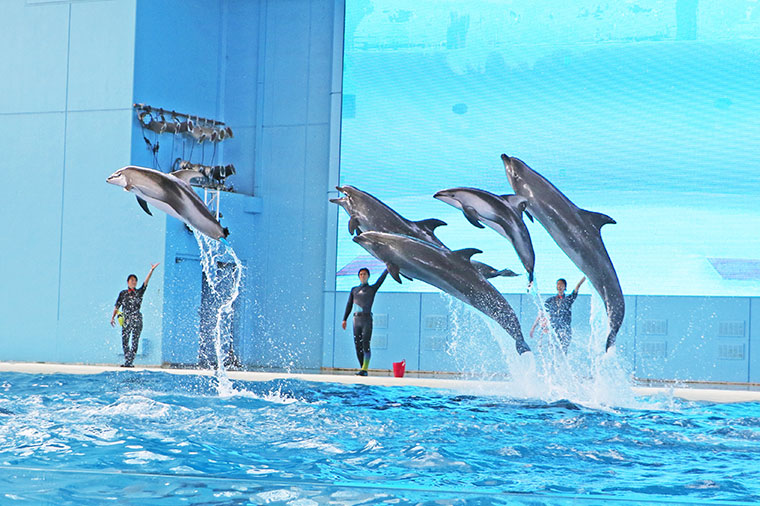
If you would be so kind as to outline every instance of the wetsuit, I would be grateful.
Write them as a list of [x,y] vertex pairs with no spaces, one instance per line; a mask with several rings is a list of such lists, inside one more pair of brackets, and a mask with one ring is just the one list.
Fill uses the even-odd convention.
[[364,284],[352,288],[346,307],[343,319],[346,322],[354,305],[357,307],[354,313],[353,330],[355,347],[358,360],[361,368],[366,371],[371,357],[370,344],[372,333],[372,327],[373,323],[371,310],[376,293],[386,278],[388,272],[386,269],[374,285]]
[[[139,289],[127,289],[120,292],[115,305],[117,309],[122,308],[124,319],[124,325],[122,328],[122,340],[123,350],[125,357],[125,366],[132,366],[138,347],[139,340],[143,325],[142,315],[140,311],[143,297],[147,287],[144,283]],[[130,347],[130,333],[132,338]]]
[[571,294],[563,297],[556,295],[545,300],[545,307],[548,313],[551,325],[557,335],[563,351],[567,352],[572,336],[572,327],[571,323],[572,313],[572,306],[578,295],[578,293],[575,289]]

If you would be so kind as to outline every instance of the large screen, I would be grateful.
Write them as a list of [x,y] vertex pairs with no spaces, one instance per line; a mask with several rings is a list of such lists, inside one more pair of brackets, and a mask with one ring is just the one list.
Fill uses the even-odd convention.
[[[757,296],[760,292],[760,3],[748,1],[535,2],[531,1],[347,0],[346,12],[340,181],[373,194],[409,220],[437,218],[449,223],[435,232],[450,249],[477,248],[484,252],[473,259],[523,274],[518,277],[496,279],[493,284],[504,293],[524,292],[528,278],[510,242],[492,230],[473,227],[460,211],[432,197],[439,190],[460,186],[478,187],[496,194],[512,193],[499,155],[518,157],[549,180],[580,208],[607,214],[618,222],[602,227],[602,236],[625,294]],[[526,221],[535,249],[538,289],[550,292],[557,277],[567,278],[571,287],[582,275],[538,222]],[[345,290],[356,284],[356,270],[364,264],[375,270],[383,268],[348,234],[348,215],[340,210],[336,289]],[[420,281],[386,285],[385,290],[436,291]]]

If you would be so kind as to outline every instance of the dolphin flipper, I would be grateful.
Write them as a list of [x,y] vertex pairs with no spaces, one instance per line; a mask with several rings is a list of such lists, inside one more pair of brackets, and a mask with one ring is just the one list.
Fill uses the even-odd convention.
[[479,216],[477,212],[473,207],[469,206],[463,206],[462,210],[467,220],[473,225],[478,228],[486,228],[479,220]]
[[351,217],[349,221],[348,226],[349,233],[353,236],[355,231],[357,231],[359,227],[359,220],[355,217]]
[[152,214],[148,206],[147,202],[138,196],[136,196],[136,198],[138,202],[141,207],[147,214],[152,216]]
[[400,270],[398,266],[394,264],[390,263],[387,263],[386,265],[388,272],[392,277],[395,280],[400,284],[402,283],[400,276]]

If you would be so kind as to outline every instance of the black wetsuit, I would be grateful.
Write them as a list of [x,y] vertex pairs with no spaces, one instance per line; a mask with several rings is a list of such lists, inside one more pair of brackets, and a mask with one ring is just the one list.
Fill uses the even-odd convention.
[[353,330],[356,353],[361,368],[366,360],[368,362],[371,356],[370,345],[373,323],[371,310],[376,293],[384,281],[388,273],[386,269],[374,285],[364,284],[352,288],[349,297],[346,307],[343,320],[346,321],[350,314],[354,305],[356,305],[358,310],[354,312]]
[[[139,340],[143,325],[142,315],[140,311],[143,297],[147,287],[144,283],[139,289],[127,289],[120,292],[115,305],[117,309],[121,308],[124,318],[124,325],[122,328],[122,343],[126,366],[132,366],[138,347]],[[130,333],[132,337],[131,347],[130,344]]]
[[572,336],[572,305],[578,296],[578,292],[574,290],[571,294],[563,297],[556,295],[545,300],[545,307],[548,313],[551,325],[557,335],[563,351],[567,352]]

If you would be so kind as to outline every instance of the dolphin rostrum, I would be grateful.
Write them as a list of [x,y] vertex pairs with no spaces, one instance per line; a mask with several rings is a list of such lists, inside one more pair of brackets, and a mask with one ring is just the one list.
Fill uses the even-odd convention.
[[526,198],[528,202],[526,212],[532,214],[543,226],[562,250],[587,277],[604,301],[609,320],[609,332],[606,343],[607,350],[614,345],[617,334],[622,324],[625,311],[625,302],[617,275],[601,237],[600,230],[603,225],[616,222],[608,216],[600,213],[580,209],[550,182],[519,159],[502,154],[501,156],[510,183],[515,193]]
[[401,282],[400,274],[412,279],[419,279],[440,289],[475,308],[494,320],[515,339],[517,352],[521,354],[530,350],[524,339],[516,314],[504,297],[485,279],[470,261],[471,256],[482,251],[475,249],[466,249],[454,251],[408,236],[378,232],[364,232],[352,239],[379,260],[385,263],[390,274],[397,282]]
[[533,275],[535,260],[533,245],[527,228],[522,218],[522,212],[526,209],[527,199],[518,195],[504,195],[500,196],[480,189],[459,187],[439,191],[433,197],[461,210],[470,223],[481,229],[486,225],[509,240],[512,244],[528,274],[529,283],[533,281]]
[[201,173],[191,170],[180,170],[169,174],[148,168],[133,166],[127,166],[120,169],[107,178],[107,182],[123,188],[127,191],[135,194],[140,205],[146,213],[151,214],[147,202],[168,214],[182,221],[193,228],[214,239],[221,240],[229,235],[228,229],[221,226],[189,184],[191,180],[205,177]]
[[[375,231],[396,234],[417,238],[444,248],[447,247],[433,234],[436,227],[446,225],[443,221],[436,219],[428,219],[415,222],[408,220],[374,196],[350,185],[335,188],[345,195],[329,201],[343,207],[349,215],[349,234]],[[508,269],[498,270],[487,264],[472,260],[472,264],[488,279],[500,276],[510,277],[519,275]]]

